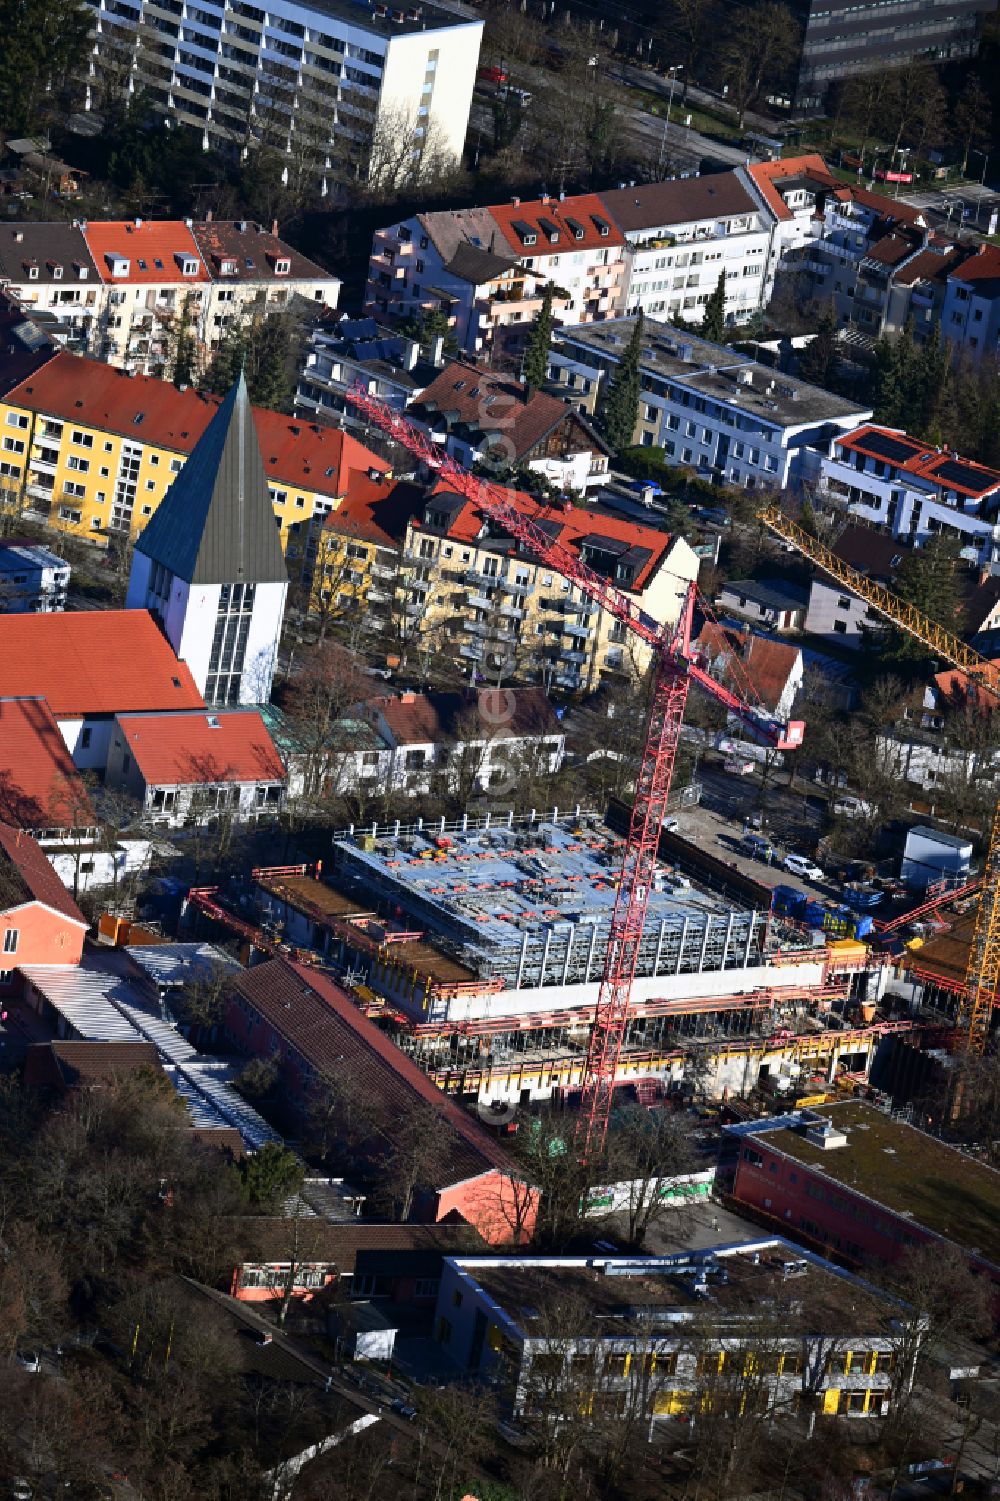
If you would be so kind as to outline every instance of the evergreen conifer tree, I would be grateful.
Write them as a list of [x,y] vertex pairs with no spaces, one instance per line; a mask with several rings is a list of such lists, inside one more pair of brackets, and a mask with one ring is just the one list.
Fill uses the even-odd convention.
[[547,375],[552,333],[552,286],[546,285],[541,308],[536,317],[527,341],[523,362],[523,379],[530,395],[544,386]]
[[726,285],[726,273],[724,267],[720,272],[716,287],[705,304],[704,315],[700,331],[702,337],[713,343],[724,343],[726,323],[725,315]]
[[639,413],[640,391],[640,357],[643,332],[643,316],[641,312],[636,319],[631,337],[611,381],[604,410],[603,423],[606,436],[611,446],[617,453],[631,445]]

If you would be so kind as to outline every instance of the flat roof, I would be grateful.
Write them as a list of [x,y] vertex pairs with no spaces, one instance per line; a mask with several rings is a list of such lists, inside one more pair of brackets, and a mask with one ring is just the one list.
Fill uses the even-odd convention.
[[303,9],[344,21],[353,26],[387,37],[405,35],[463,25],[484,26],[481,19],[451,11],[430,3],[422,3],[408,6],[401,3],[388,5],[388,15],[376,15],[373,4],[357,0],[302,0]]
[[693,1321],[701,1331],[710,1323],[737,1332],[739,1324],[758,1324],[761,1308],[767,1308],[774,1321],[774,1338],[782,1340],[804,1334],[863,1332],[876,1335],[885,1317],[887,1299],[867,1284],[777,1236],[664,1257],[455,1259],[459,1267],[488,1295],[527,1338],[545,1338],[548,1331],[566,1334],[566,1318],[575,1322],[579,1335],[606,1338],[648,1337],[651,1325],[659,1335],[681,1334]]
[[870,1197],[928,1229],[1000,1265],[1000,1173],[940,1141],[892,1118],[864,1101],[849,1101],[810,1109],[807,1116],[828,1119],[848,1137],[844,1147],[822,1148],[805,1138],[804,1129],[782,1125],[752,1133],[767,1138],[767,1144],[840,1183]]

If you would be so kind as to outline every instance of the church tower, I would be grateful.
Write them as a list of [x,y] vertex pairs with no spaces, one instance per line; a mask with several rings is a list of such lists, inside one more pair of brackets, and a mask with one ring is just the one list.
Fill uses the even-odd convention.
[[125,607],[148,609],[159,620],[177,656],[187,664],[208,705],[263,704],[270,696],[288,586],[287,573],[245,380],[241,374],[135,544]]

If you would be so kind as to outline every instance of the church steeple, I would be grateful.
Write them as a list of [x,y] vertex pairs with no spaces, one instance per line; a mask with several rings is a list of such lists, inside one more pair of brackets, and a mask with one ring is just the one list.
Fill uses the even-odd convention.
[[242,372],[137,542],[135,548],[179,578],[191,584],[285,582],[287,574],[244,376]]
[[288,577],[245,380],[242,372],[136,543],[126,603],[128,608],[146,608],[157,616],[178,657],[186,662],[208,704],[258,704],[269,699],[282,624]]

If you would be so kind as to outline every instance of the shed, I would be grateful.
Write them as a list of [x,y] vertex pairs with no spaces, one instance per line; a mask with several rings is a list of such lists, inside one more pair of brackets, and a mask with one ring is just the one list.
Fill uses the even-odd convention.
[[969,877],[973,848],[970,840],[918,824],[907,833],[901,871],[902,880],[911,888],[922,891],[935,882],[945,880],[959,885]]

